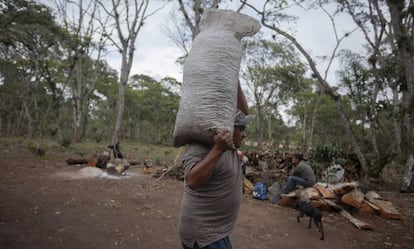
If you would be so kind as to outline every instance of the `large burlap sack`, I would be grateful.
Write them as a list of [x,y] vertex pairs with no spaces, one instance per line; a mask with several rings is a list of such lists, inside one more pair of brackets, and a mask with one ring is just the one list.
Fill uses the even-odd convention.
[[260,28],[260,23],[251,17],[233,11],[213,9],[206,9],[200,21],[200,32],[194,39],[190,53],[184,64],[182,93],[173,136],[173,145],[177,147],[182,146],[194,140],[212,144],[212,133],[217,130],[226,129],[233,132],[233,124],[237,101],[237,88],[240,65],[242,57],[241,38],[254,35]]

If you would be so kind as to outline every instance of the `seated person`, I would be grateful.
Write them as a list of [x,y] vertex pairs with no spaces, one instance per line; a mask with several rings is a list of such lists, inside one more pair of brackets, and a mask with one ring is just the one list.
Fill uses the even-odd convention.
[[294,163],[294,167],[291,174],[288,178],[285,185],[282,190],[283,193],[286,194],[295,189],[296,185],[301,185],[304,187],[312,187],[315,183],[315,176],[313,171],[309,163],[304,161],[303,160],[303,155],[301,154],[294,154],[292,160],[293,165]]

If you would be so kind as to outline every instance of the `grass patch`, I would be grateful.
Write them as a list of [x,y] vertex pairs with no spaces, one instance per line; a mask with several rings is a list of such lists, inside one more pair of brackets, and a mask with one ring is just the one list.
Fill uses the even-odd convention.
[[[87,159],[91,158],[96,152],[100,152],[107,149],[107,143],[101,142],[98,143],[92,140],[86,140],[81,143],[71,143],[68,147],[64,147],[56,141],[51,139],[35,140],[30,141],[20,137],[0,137],[0,150],[6,152],[16,155],[15,153],[22,155],[36,156],[30,150],[29,144],[35,144],[45,150],[45,154],[39,158],[46,160],[65,160],[69,158],[76,159],[84,158]],[[173,161],[179,149],[172,146],[148,144],[125,140],[120,142],[120,149],[123,154],[125,159],[136,161],[146,161],[161,164]]]

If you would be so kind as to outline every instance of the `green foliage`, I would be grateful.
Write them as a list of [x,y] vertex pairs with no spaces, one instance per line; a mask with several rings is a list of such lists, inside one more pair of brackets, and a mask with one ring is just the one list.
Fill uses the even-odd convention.
[[27,145],[27,146],[29,150],[33,155],[40,156],[40,157],[45,156],[46,152],[45,148],[37,142],[32,140]]
[[60,145],[66,148],[67,148],[71,145],[72,141],[71,137],[67,135],[65,135],[59,143],[60,143]]
[[322,172],[324,172],[332,163],[339,164],[343,166],[345,165],[346,161],[343,157],[343,153],[341,149],[338,147],[334,145],[330,144],[320,144],[310,151],[311,163],[313,169],[317,178],[321,178]]
[[317,148],[312,149],[310,153],[312,160],[316,162],[329,164],[333,162],[337,159],[341,157],[342,157],[342,150],[336,146],[331,144],[321,144],[316,147]]

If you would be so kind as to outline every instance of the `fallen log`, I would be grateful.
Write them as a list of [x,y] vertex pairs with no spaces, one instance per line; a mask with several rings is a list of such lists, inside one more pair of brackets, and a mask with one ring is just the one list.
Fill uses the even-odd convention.
[[179,160],[184,152],[184,150],[185,146],[183,146],[179,148],[175,158],[174,160],[174,164],[161,175],[155,182],[156,185],[167,173],[168,173],[175,168],[182,165],[183,164],[179,163]]
[[353,217],[350,213],[345,210],[339,205],[335,204],[333,201],[325,199],[323,199],[327,204],[335,209],[340,211],[340,214],[353,224],[355,226],[360,229],[367,230],[373,230],[373,229],[372,225],[369,224],[357,219],[358,218]]
[[66,159],[66,163],[69,165],[85,164],[86,164],[90,161],[87,159],[72,159],[68,158],[70,159]]

